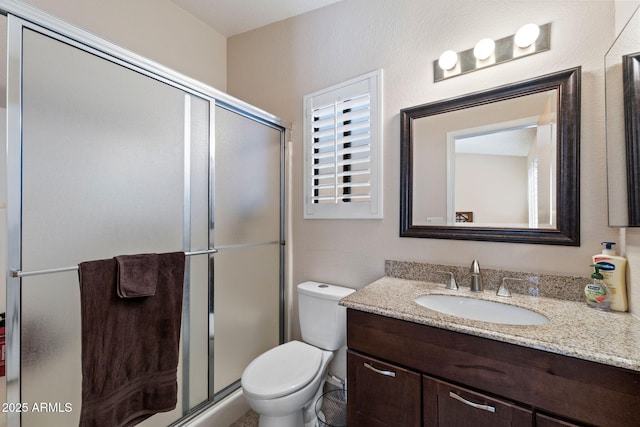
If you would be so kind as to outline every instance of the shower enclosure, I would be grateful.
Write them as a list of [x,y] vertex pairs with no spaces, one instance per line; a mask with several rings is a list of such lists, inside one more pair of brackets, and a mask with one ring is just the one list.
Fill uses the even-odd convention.
[[283,341],[283,217],[285,124],[277,118],[30,9],[15,8],[13,3],[0,2],[8,19],[8,129],[7,196],[8,238],[7,314],[7,398],[9,426],[78,425],[81,391],[81,331],[77,263],[124,254],[181,251],[187,252],[180,360],[178,371],[179,397],[175,411],[154,415],[141,425],[153,426],[179,425],[186,416],[211,405],[239,387],[241,371],[254,357]]

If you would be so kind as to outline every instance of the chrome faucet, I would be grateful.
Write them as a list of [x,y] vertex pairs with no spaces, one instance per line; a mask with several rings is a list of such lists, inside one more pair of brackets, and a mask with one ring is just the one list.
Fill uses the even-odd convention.
[[480,270],[479,264],[477,260],[473,260],[470,270],[471,272],[471,281],[470,288],[472,292],[483,292],[483,285]]

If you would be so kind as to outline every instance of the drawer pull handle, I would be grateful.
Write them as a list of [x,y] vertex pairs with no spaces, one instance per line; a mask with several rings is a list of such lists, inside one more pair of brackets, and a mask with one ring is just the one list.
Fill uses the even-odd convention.
[[364,367],[377,373],[383,375],[396,378],[396,373],[392,371],[385,370],[381,370],[374,367],[370,364],[368,363],[364,363]]
[[449,396],[465,404],[474,408],[484,410],[490,412],[495,413],[496,409],[492,406],[484,404],[480,404],[472,402],[468,400],[453,392],[449,392]]

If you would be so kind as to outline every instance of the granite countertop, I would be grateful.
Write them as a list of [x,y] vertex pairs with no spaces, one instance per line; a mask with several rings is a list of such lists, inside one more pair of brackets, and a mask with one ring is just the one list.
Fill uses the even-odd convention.
[[[640,371],[640,319],[628,313],[605,312],[588,307],[587,303],[515,294],[510,298],[496,296],[494,292],[486,291],[481,294],[471,293],[468,287],[462,287],[456,291],[447,290],[442,284],[388,277],[384,277],[341,300],[340,304],[348,308],[491,339],[633,370]],[[413,299],[424,294],[443,294],[480,298],[523,307],[545,315],[549,320],[548,324],[533,326],[516,326],[477,321],[442,314],[419,305]]]

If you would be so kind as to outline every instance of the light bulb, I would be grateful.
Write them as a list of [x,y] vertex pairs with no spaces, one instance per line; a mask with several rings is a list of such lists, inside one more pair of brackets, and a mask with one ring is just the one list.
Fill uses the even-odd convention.
[[519,29],[516,33],[514,37],[514,43],[520,48],[525,48],[533,44],[537,39],[540,33],[540,29],[538,25],[534,24],[526,24]]
[[495,41],[489,38],[484,38],[477,43],[474,48],[473,53],[476,58],[480,60],[485,60],[489,58],[494,51],[495,47]]
[[452,50],[447,50],[441,54],[438,60],[438,64],[440,68],[444,71],[448,71],[455,67],[458,61],[458,56],[456,52]]

